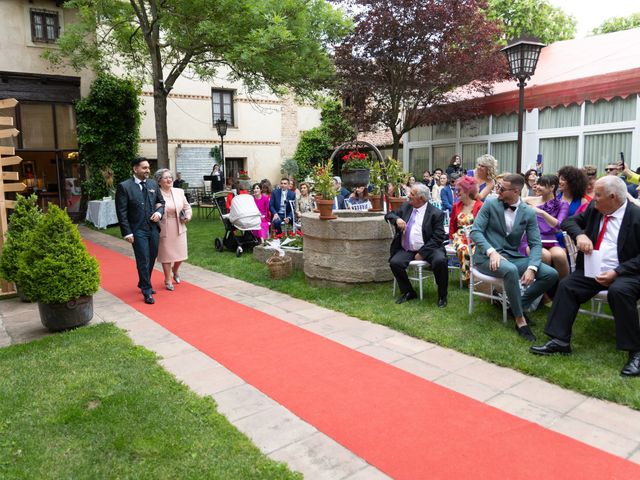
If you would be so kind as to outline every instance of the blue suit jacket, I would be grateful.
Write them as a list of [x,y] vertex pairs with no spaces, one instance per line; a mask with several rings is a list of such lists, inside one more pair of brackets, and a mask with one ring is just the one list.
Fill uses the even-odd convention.
[[[277,188],[273,190],[270,198],[269,207],[272,216],[278,214],[280,208],[282,196],[282,192],[280,188]],[[287,200],[285,203],[285,217],[292,219],[293,217],[290,201],[295,201],[295,191],[287,190],[286,196]]]
[[507,235],[505,217],[505,211],[503,203],[496,198],[486,199],[475,220],[472,227],[471,236],[476,245],[474,256],[474,263],[482,264],[488,261],[487,250],[493,247],[502,255],[513,258],[524,257],[518,250],[522,237],[526,232],[530,249],[529,265],[539,268],[541,261],[542,244],[534,210],[522,201],[518,208],[511,233]]
[[127,235],[132,234],[147,224],[153,229],[160,229],[159,222],[151,222],[145,214],[145,210],[144,203],[147,202],[147,210],[149,217],[156,211],[163,217],[164,213],[165,201],[156,182],[152,179],[147,180],[147,196],[143,199],[143,194],[140,186],[135,181],[132,177],[118,184],[116,195],[116,211],[121,231],[123,238]]
[[450,186],[446,185],[440,192],[442,208],[444,210],[451,212],[453,204],[453,194]]

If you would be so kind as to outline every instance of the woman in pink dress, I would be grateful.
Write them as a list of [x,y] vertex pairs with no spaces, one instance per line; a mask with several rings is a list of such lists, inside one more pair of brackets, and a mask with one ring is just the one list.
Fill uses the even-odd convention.
[[179,268],[182,262],[188,258],[187,249],[187,231],[186,224],[191,220],[192,214],[191,207],[186,198],[182,189],[172,187],[173,179],[171,173],[168,169],[161,169],[156,172],[155,177],[165,201],[165,213],[160,222],[161,232],[157,260],[162,264],[165,280],[164,280],[167,290],[174,291],[173,282],[180,284]]
[[261,214],[261,229],[251,232],[259,239],[262,244],[267,237],[268,237],[270,221],[269,220],[270,215],[269,204],[270,197],[262,193],[261,185],[258,182],[252,185],[252,191],[255,202]]

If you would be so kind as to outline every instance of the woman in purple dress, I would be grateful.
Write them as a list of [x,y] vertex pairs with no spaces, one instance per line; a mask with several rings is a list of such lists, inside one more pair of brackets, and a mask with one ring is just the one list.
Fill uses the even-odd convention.
[[535,209],[543,247],[542,254],[542,261],[555,268],[561,279],[570,273],[566,250],[560,246],[556,236],[560,231],[559,226],[568,215],[569,204],[557,197],[557,190],[560,182],[556,175],[543,175],[537,179],[534,189],[537,196],[524,198],[524,201]]
[[261,226],[260,230],[252,231],[255,236],[260,239],[261,244],[268,237],[270,221],[269,220],[270,215],[269,206],[269,196],[262,193],[261,185],[257,183],[252,186],[252,191],[255,202],[261,214]]

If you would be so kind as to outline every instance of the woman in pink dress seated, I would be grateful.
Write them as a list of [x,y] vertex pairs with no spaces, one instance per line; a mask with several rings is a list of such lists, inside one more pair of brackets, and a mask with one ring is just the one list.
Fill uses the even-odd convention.
[[172,187],[173,179],[171,173],[168,169],[161,169],[156,172],[155,177],[165,201],[165,213],[160,222],[161,232],[157,260],[162,264],[165,280],[164,280],[167,290],[174,291],[173,282],[180,284],[179,268],[182,262],[188,258],[187,249],[187,231],[186,224],[191,220],[192,214],[191,207],[186,198],[182,189]]
[[252,187],[252,191],[256,205],[261,214],[261,230],[251,231],[258,239],[259,237],[261,244],[268,237],[270,221],[269,220],[270,215],[269,204],[270,197],[262,193],[261,185],[259,183],[255,183]]

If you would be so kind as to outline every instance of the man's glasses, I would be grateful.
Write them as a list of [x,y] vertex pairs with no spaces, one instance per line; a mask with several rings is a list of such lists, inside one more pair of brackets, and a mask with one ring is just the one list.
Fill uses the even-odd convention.
[[501,193],[506,191],[515,190],[512,188],[506,188],[502,185],[498,185],[496,188],[496,191]]
[[617,171],[620,169],[617,167],[612,167],[610,168],[608,167],[604,169],[605,171],[606,172]]

